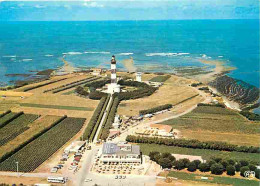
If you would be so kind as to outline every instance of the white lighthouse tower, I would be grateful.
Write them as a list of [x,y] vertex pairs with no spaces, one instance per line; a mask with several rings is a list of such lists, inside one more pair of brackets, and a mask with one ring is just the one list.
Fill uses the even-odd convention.
[[120,91],[120,86],[121,85],[117,84],[116,67],[116,62],[115,57],[113,54],[111,61],[111,82],[112,83],[108,84],[108,88],[107,92],[111,94],[116,93],[116,92],[119,93]]

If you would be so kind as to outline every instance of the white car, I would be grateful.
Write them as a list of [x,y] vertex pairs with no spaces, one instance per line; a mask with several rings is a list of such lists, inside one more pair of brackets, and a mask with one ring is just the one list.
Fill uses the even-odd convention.
[[92,179],[90,178],[88,178],[83,181],[88,182],[92,181]]
[[54,168],[51,169],[51,173],[55,173],[59,170],[58,169],[54,167]]

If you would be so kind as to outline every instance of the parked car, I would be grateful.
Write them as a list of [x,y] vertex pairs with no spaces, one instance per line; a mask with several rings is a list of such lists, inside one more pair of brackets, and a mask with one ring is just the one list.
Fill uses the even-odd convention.
[[51,173],[55,173],[59,170],[55,167],[54,167],[51,169]]
[[118,175],[117,176],[116,174],[115,179],[118,179]]
[[87,178],[83,181],[88,182],[92,181],[92,179],[91,178]]
[[91,146],[87,146],[87,150],[91,150]]
[[58,164],[57,167],[59,167],[61,169],[63,166],[64,165]]

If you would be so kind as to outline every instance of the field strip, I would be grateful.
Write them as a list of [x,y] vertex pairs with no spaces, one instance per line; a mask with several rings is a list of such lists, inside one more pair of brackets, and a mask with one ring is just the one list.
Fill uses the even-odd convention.
[[74,110],[87,111],[91,111],[95,110],[93,108],[85,107],[80,107],[70,106],[54,105],[45,105],[41,104],[25,103],[20,103],[20,106],[27,107],[45,108],[57,109],[70,110]]

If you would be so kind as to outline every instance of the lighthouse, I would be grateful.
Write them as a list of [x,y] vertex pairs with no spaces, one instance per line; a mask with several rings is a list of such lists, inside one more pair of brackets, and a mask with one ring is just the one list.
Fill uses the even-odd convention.
[[119,93],[120,91],[120,86],[121,85],[117,84],[116,67],[116,60],[114,55],[113,54],[111,61],[111,83],[109,84],[108,85],[107,93],[113,94],[114,93]]

